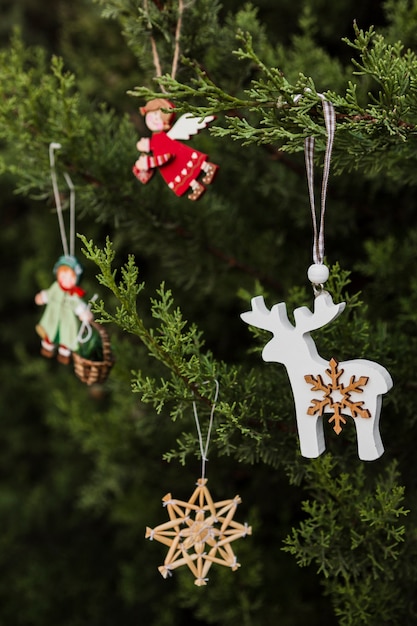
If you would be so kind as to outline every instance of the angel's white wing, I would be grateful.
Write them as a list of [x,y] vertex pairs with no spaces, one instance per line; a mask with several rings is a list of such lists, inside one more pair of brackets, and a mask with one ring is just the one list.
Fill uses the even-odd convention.
[[167,133],[168,137],[175,140],[188,140],[190,137],[206,127],[211,121],[215,119],[214,116],[207,116],[203,118],[196,117],[189,113],[184,113]]

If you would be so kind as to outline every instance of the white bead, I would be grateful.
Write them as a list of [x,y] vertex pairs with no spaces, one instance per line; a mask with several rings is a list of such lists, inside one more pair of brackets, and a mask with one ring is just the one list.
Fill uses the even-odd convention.
[[309,279],[312,284],[318,285],[323,284],[328,280],[329,276],[329,269],[323,264],[314,264],[309,267],[307,274]]

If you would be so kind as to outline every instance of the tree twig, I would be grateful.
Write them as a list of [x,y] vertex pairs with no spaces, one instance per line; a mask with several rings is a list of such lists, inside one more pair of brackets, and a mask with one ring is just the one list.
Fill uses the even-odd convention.
[[[150,40],[152,53],[153,63],[154,64],[156,77],[162,77],[162,70],[155,40],[152,34],[152,25],[151,21],[149,17],[149,13],[148,0],[144,0],[144,9],[148,17],[148,22],[150,30]],[[160,87],[162,92],[166,93],[166,90],[161,85]]]
[[184,4],[183,0],[178,0],[178,17],[175,35],[175,42],[173,58],[172,65],[171,76],[174,80],[175,78],[178,67],[178,63],[180,51],[180,43],[182,24],[182,19],[184,11]]

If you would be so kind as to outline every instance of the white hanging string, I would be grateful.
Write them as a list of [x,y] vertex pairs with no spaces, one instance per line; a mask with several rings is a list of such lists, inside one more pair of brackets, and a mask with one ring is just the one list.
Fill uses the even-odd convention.
[[[212,405],[207,433],[206,441],[204,446],[204,444],[198,415],[196,403],[193,399],[193,409],[196,425],[199,441],[200,450],[202,462],[201,478],[205,478],[205,465],[208,460],[207,456],[213,423],[215,409],[218,398],[219,392],[219,382],[215,379],[216,390],[214,399]],[[209,381],[206,382],[202,384],[207,384]]]
[[49,157],[51,173],[51,177],[55,203],[57,212],[59,226],[64,255],[68,256],[69,255],[74,256],[75,242],[75,191],[73,183],[70,177],[67,173],[63,173],[70,191],[70,246],[68,249],[68,243],[66,234],[61,201],[58,184],[55,163],[55,150],[59,150],[62,146],[58,143],[52,142],[49,146]]
[[[306,137],[304,145],[305,149],[305,160],[308,186],[313,228],[313,262],[316,264],[323,264],[325,252],[324,239],[324,230],[326,206],[327,187],[329,177],[331,156],[336,125],[336,115],[333,105],[324,98],[323,94],[318,94],[322,102],[325,125],[327,133],[327,137],[324,161],[321,195],[321,204],[319,220],[317,218],[314,193],[314,156],[315,138],[312,136]],[[294,99],[295,103],[302,97],[300,93]]]
[[64,172],[64,177],[70,191],[70,255],[74,257],[75,243],[75,189],[72,181],[68,173]]
[[[93,330],[91,324],[87,321],[83,320],[78,332],[77,338],[77,342],[83,344],[90,340]],[[91,304],[98,298],[98,294],[94,294],[92,298],[89,301],[87,308],[89,310],[91,310]]]

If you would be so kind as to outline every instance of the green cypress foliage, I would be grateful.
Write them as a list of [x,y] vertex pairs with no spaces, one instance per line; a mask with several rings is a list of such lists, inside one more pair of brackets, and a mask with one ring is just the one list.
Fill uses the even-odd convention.
[[[415,406],[417,221],[415,215],[417,40],[417,3],[412,0],[387,0],[372,7],[308,0],[273,2],[126,0],[59,2],[45,12],[26,0],[5,7],[0,33],[0,155],[2,284],[1,323],[2,356],[0,517],[4,520],[0,556],[5,582],[0,589],[0,623],[19,626],[146,624],[164,626],[216,624],[226,626],[322,624],[411,626],[416,623],[416,494],[414,441],[417,430]],[[312,228],[303,158],[304,137],[316,137],[316,171],[320,173],[326,139],[320,93],[336,106],[337,124],[327,204],[326,254],[331,273],[327,287],[336,302],[346,300],[345,314],[313,335],[321,355],[339,359],[370,358],[388,367],[395,386],[384,398],[380,424],[386,453],[372,464],[359,461],[352,419],[339,437],[325,424],[327,451],[315,461],[300,457],[292,394],[284,366],[263,362],[260,354],[270,334],[246,326],[239,318],[254,295],[263,295],[269,306],[285,300],[289,313],[301,305],[312,306],[313,295],[305,273],[311,262]],[[92,310],[111,335],[115,364],[106,384],[87,388],[66,367],[41,357],[35,330],[41,310],[33,304],[34,293],[51,285],[53,264],[62,252],[51,186],[48,147],[52,141],[62,144],[56,164],[66,217],[68,213],[64,172],[70,173],[76,189],[77,253],[85,266],[83,286],[89,296],[99,293]],[[201,461],[193,413],[193,401],[205,436],[217,379],[220,386],[207,467],[210,491],[217,501],[241,494],[240,516],[253,526],[253,535],[234,545],[241,567],[236,573],[213,566],[208,586],[197,590],[187,569],[164,581],[158,571],[166,547],[145,541],[145,526],[156,526],[166,518],[161,499],[166,493],[187,500],[199,476]],[[158,174],[143,186],[132,175],[137,140],[147,132],[137,107],[162,92],[183,112],[216,115],[215,123],[189,141],[221,166],[217,179],[198,203],[174,196]]]

